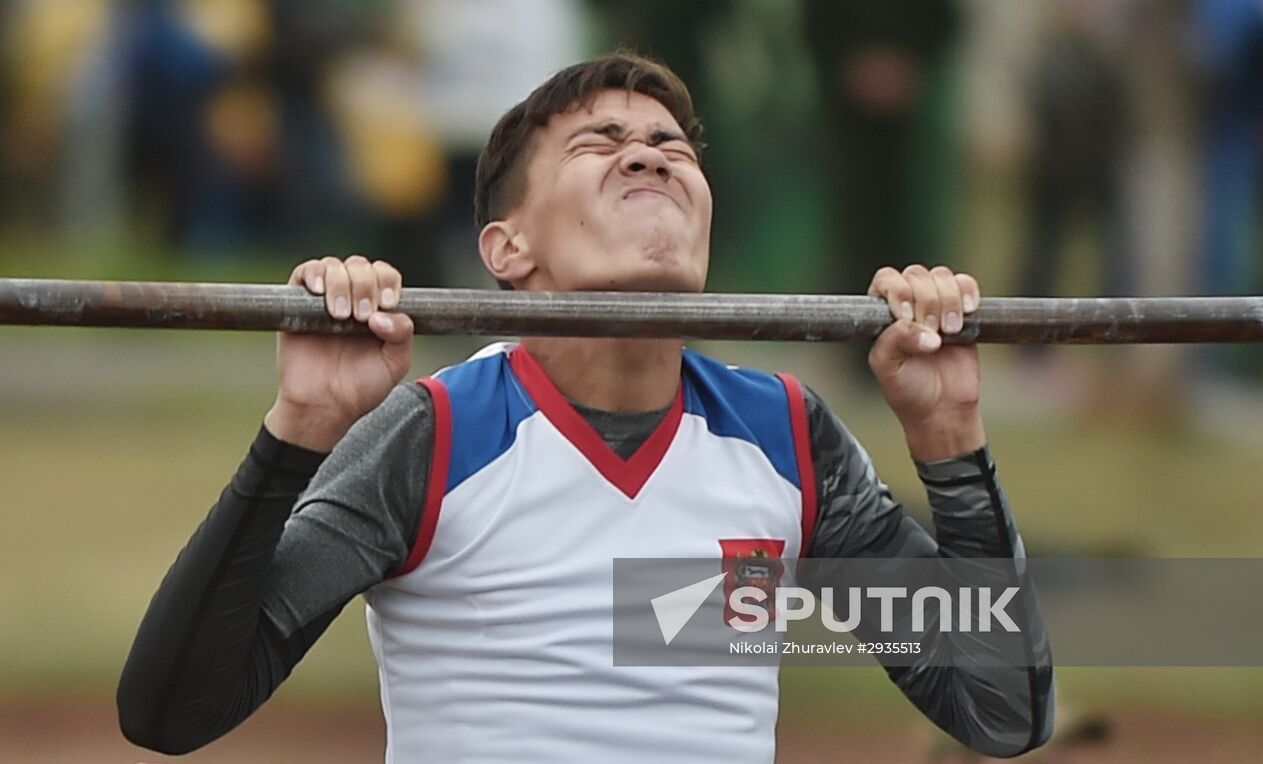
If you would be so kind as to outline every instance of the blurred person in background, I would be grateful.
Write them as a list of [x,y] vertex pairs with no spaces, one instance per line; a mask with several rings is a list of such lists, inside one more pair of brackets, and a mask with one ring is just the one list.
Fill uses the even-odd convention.
[[[1196,289],[1197,234],[1201,214],[1198,186],[1196,139],[1198,116],[1194,71],[1189,53],[1189,6],[1186,0],[1111,0],[1083,5],[1098,13],[1098,27],[1116,43],[1128,112],[1124,140],[1125,151],[1123,180],[1127,219],[1127,248],[1132,257],[1130,272],[1135,294],[1142,296],[1186,294]],[[1093,419],[1106,422],[1133,421],[1151,427],[1173,426],[1185,412],[1185,382],[1190,354],[1185,346],[1123,347],[1106,355],[1092,406]],[[1129,395],[1118,400],[1117,379],[1128,379]]]
[[[1254,0],[1197,0],[1192,7],[1194,57],[1202,87],[1201,155],[1204,216],[1200,238],[1199,291],[1209,295],[1255,294],[1263,285],[1263,236],[1260,225],[1260,176],[1263,171],[1263,4]],[[1257,378],[1263,367],[1256,354],[1239,347],[1212,348],[1202,355],[1214,369],[1247,378]]]
[[1263,4],[1254,0],[1197,0],[1194,5],[1195,55],[1204,84],[1204,118],[1202,144],[1204,170],[1205,206],[1201,287],[1204,293],[1214,295],[1247,294],[1258,286],[1260,250],[1256,226],[1263,155]]
[[136,214],[142,226],[152,226],[163,243],[186,244],[194,226],[195,204],[207,194],[206,184],[211,148],[204,118],[212,98],[229,77],[229,63],[222,53],[191,27],[182,3],[172,0],[142,0],[124,7],[117,27],[124,53],[124,86],[126,94],[124,164]]
[[[595,0],[589,3],[594,13],[601,17],[610,48],[633,49],[671,63],[672,68],[682,80],[689,83],[699,114],[708,114],[707,107],[714,97],[707,67],[705,47],[707,33],[725,22],[734,9],[737,0],[695,0],[683,3],[666,0]],[[660,20],[669,17],[672,23],[664,24]],[[711,124],[708,119],[708,133],[712,133]]]
[[[840,262],[837,293],[862,294],[873,271],[885,265],[900,267],[912,262],[943,263],[951,249],[934,228],[943,212],[934,208],[943,202],[933,192],[932,170],[949,152],[945,131],[933,124],[931,107],[941,95],[944,69],[963,22],[954,0],[807,0],[803,19],[807,44],[816,68],[827,140],[820,167],[827,175],[828,205],[837,228],[826,240]],[[863,354],[846,349],[860,380],[868,382]]]
[[258,244],[274,227],[280,130],[275,93],[265,79],[263,65],[275,34],[263,0],[183,0],[179,13],[192,34],[220,58],[222,72],[198,115],[206,146],[195,158],[192,208],[188,229],[181,243],[189,254],[239,255]]
[[348,184],[354,203],[354,224],[365,250],[388,253],[409,286],[441,286],[444,282],[438,250],[440,209],[449,181],[444,153],[430,122],[429,105],[419,97],[423,75],[415,45],[399,22],[399,3],[378,20],[376,33],[364,43],[346,51],[331,62],[325,88],[331,116],[342,144]]
[[1125,223],[1121,196],[1122,144],[1126,114],[1124,89],[1116,63],[1109,58],[1096,31],[1096,18],[1088,1],[1069,0],[1054,5],[1047,38],[1035,58],[1029,72],[1026,93],[1030,115],[1030,154],[1026,172],[1029,210],[1029,241],[1019,281],[1021,295],[1047,297],[1057,294],[1057,281],[1067,261],[1067,238],[1080,218],[1089,223],[1102,266],[1102,292],[1112,296],[1131,292],[1125,243]]
[[344,55],[371,41],[380,7],[375,3],[362,3],[351,0],[265,0],[270,27],[276,31],[263,66],[264,80],[275,95],[279,152],[277,158],[276,249],[281,253],[358,247],[352,223],[357,207],[347,162],[345,142],[334,117],[330,88],[331,72]]
[[823,109],[831,145],[825,159],[840,225],[840,257],[844,259],[842,293],[862,293],[872,272],[884,265],[901,266],[909,262],[941,262],[948,247],[921,234],[925,224],[917,195],[924,190],[924,166],[919,163],[918,140],[937,75],[958,35],[962,18],[952,0],[893,0],[876,4],[865,0],[807,0],[804,18],[808,45],[817,67]]
[[4,108],[0,112],[0,171],[4,184],[0,212],[0,220],[21,222],[45,233],[66,222],[65,211],[60,208],[67,168],[77,155],[83,133],[74,131],[73,119],[75,95],[93,56],[102,46],[110,26],[110,3],[105,0],[21,0],[0,6],[0,37],[4,54],[1,93]]
[[[1087,231],[1100,267],[1095,292],[1121,296],[1132,292],[1126,238],[1126,217],[1123,195],[1123,144],[1126,115],[1126,93],[1116,59],[1111,58],[1102,29],[1099,6],[1085,0],[1068,0],[1051,6],[1042,43],[1038,47],[1023,83],[1029,128],[1029,152],[1025,169],[1027,241],[1019,258],[1018,295],[1047,298],[1062,293],[1059,283],[1069,269],[1071,244],[1080,230]],[[1025,388],[1065,404],[1072,388],[1065,368],[1052,362],[1056,350],[1046,345],[1021,346]]]
[[447,185],[439,213],[436,250],[389,252],[391,260],[399,259],[407,285],[486,285],[485,276],[468,254],[477,250],[478,229],[472,224],[474,170],[485,139],[501,115],[556,71],[578,60],[582,56],[584,16],[578,0],[397,0],[400,34],[410,37],[420,55],[419,91],[411,96],[422,104],[427,126],[445,153]]
[[[1182,0],[1074,0],[1029,9],[1035,32],[1029,44],[1033,57],[1009,59],[1024,73],[1022,102],[1029,131],[1023,181],[1029,212],[1026,246],[1017,246],[1019,267],[1015,289],[1030,294],[1055,293],[1058,279],[1072,278],[1075,291],[1098,291],[1144,296],[1171,295],[1191,292],[1198,210],[1195,153],[1196,104],[1187,49],[1188,7]],[[1062,353],[1037,350],[1023,354],[1022,384],[1033,397],[1057,402],[1060,407],[1083,405],[1085,418],[1112,426],[1124,421],[1164,428],[1180,417],[1186,352],[1179,346],[1121,347],[1071,365]],[[1087,231],[1100,265],[1089,277],[1065,267],[1079,231]],[[1116,395],[1118,378],[1128,378],[1131,394],[1121,401]]]

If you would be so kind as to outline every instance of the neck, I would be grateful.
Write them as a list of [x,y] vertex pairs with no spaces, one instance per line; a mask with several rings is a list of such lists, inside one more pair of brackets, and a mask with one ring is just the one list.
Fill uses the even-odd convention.
[[620,412],[641,412],[666,408],[675,398],[680,382],[683,342],[677,339],[567,338],[538,338],[523,338],[522,343],[561,392],[572,401],[590,408]]

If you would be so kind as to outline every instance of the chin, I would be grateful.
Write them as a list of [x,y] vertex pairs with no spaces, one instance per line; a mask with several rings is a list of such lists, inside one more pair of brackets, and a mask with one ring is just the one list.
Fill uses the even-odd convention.
[[676,246],[641,246],[612,255],[599,267],[575,275],[580,277],[571,282],[570,288],[581,291],[630,291],[696,293],[704,290],[707,270],[705,255],[697,253],[690,247]]
[[699,270],[695,265],[697,258],[691,249],[677,245],[673,246],[647,247],[642,251],[642,258],[635,271],[628,274],[628,281],[634,282],[637,286],[626,288],[630,291],[699,292],[705,288],[705,267]]
[[694,269],[680,266],[665,268],[658,264],[650,264],[650,267],[639,269],[635,272],[611,276],[600,289],[619,291],[671,292],[702,292],[705,285],[704,276],[700,276]]

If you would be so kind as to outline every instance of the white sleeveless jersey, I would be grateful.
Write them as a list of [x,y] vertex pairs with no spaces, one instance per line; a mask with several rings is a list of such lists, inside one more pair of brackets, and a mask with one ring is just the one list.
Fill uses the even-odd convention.
[[380,670],[381,696],[387,728],[387,761],[398,762],[768,762],[774,758],[779,672],[775,666],[631,667],[613,665],[612,559],[623,557],[721,558],[734,543],[797,558],[810,535],[816,508],[804,399],[793,378],[728,367],[686,349],[679,393],[659,426],[629,459],[620,459],[556,388],[522,346],[495,344],[467,361],[419,382],[431,391],[436,428],[428,488],[415,547],[397,575],[367,592],[369,632]]

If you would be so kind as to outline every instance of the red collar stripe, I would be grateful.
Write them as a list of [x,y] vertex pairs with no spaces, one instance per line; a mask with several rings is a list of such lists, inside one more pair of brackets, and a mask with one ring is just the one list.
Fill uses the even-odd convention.
[[564,396],[525,348],[519,345],[510,354],[511,368],[535,403],[553,425],[593,466],[608,481],[630,499],[634,499],[661,462],[674,439],[683,415],[683,385],[678,389],[675,400],[657,427],[631,457],[625,460],[614,451]]

